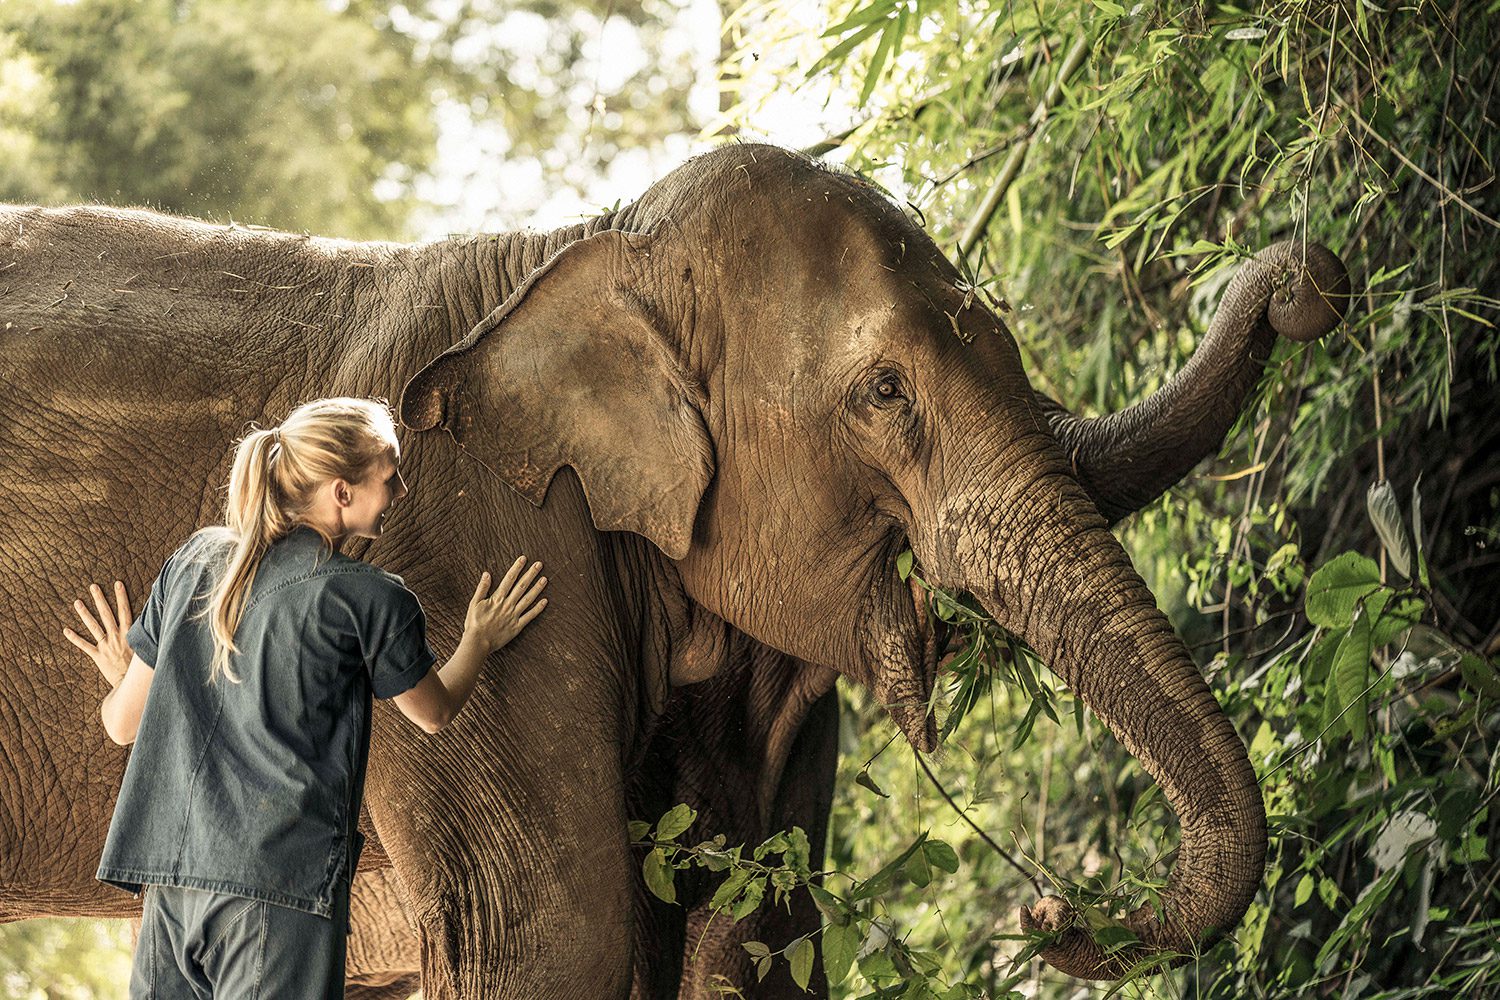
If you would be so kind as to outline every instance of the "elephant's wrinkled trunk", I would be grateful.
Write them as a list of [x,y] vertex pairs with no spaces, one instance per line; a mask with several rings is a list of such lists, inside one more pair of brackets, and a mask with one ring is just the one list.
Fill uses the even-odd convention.
[[[972,505],[949,520],[937,542],[964,580],[942,580],[971,590],[998,621],[1021,636],[1107,726],[1159,784],[1182,824],[1180,851],[1158,909],[1146,904],[1124,918],[1142,944],[1106,955],[1060,897],[1048,897],[1020,913],[1023,928],[1062,932],[1041,956],[1058,970],[1083,978],[1116,978],[1147,954],[1169,951],[1190,954],[1238,923],[1260,883],[1266,849],[1265,809],[1243,744],[1184,647],[1092,503],[1072,477],[1052,470],[1004,498]],[[1055,466],[1062,465],[1054,445],[1047,443]]]

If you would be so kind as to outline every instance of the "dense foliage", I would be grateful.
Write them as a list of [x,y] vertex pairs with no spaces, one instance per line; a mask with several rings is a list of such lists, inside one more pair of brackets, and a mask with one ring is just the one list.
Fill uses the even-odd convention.
[[[1349,263],[1360,293],[1347,325],[1320,345],[1280,344],[1262,390],[1214,465],[1126,524],[1121,535],[1249,745],[1271,816],[1272,848],[1262,892],[1233,937],[1179,970],[1125,988],[1126,994],[1242,996],[1481,996],[1499,992],[1500,846],[1496,572],[1500,503],[1493,292],[1500,232],[1494,213],[1496,5],[1435,4],[1388,12],[1364,5],[1059,2],[1020,5],[964,0],[859,0],[826,4],[826,31],[816,44],[797,32],[800,7],[770,0],[748,4],[735,20],[746,117],[777,80],[860,99],[866,118],[829,142],[924,217],[929,231],[1006,308],[1038,387],[1081,409],[1113,410],[1151,391],[1186,359],[1237,259],[1283,237],[1307,237],[1334,247]],[[939,613],[968,621],[948,711],[968,709],[936,761],[914,760],[875,707],[852,697],[829,866],[869,872],[932,830],[958,848],[959,876],[932,884],[902,879],[859,908],[865,958],[834,995],[928,996],[949,984],[1062,998],[1082,987],[1031,963],[1014,914],[1041,887],[1097,902],[1096,928],[1107,945],[1129,940],[1108,918],[1160,887],[1176,826],[1150,781],[1088,714],[961,601],[937,594]]]

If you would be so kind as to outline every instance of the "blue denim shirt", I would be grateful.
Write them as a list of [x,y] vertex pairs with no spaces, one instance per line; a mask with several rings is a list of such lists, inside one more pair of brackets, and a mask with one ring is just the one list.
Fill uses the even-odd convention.
[[155,669],[96,877],[135,894],[146,883],[209,889],[330,916],[337,879],[351,877],[364,838],[356,830],[368,755],[372,701],[401,694],[422,679],[435,662],[421,606],[399,577],[341,553],[330,553],[317,531],[301,525],[266,550],[248,591],[230,667],[243,683],[207,682],[213,647],[208,614],[197,618],[232,549],[224,528],[200,530],[168,558],[127,638],[132,651]]

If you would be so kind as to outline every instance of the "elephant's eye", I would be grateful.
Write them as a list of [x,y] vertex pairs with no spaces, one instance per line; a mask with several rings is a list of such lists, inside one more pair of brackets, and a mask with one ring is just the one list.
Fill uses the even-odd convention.
[[898,373],[891,371],[884,371],[877,374],[871,385],[871,392],[875,402],[882,404],[893,402],[907,398],[902,379]]

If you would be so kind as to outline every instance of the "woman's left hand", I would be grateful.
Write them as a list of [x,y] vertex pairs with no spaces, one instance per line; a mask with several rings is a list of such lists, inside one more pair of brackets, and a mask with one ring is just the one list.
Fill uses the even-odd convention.
[[91,583],[90,590],[99,613],[98,620],[91,614],[83,600],[76,600],[72,606],[95,641],[91,644],[71,628],[64,628],[64,637],[89,656],[114,689],[125,676],[134,655],[126,640],[126,634],[133,620],[124,584],[117,580],[114,587],[117,608],[113,612],[104,598],[103,588]]

